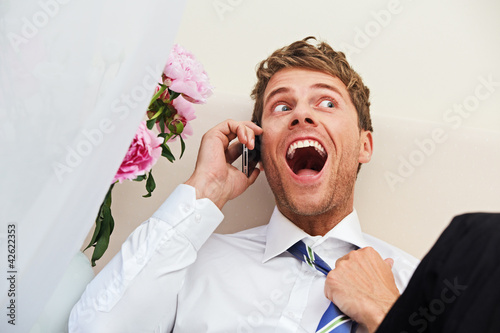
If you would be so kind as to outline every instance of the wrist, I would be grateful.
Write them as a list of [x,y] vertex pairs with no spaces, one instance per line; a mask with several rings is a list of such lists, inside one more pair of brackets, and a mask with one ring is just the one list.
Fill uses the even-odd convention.
[[380,302],[370,313],[366,318],[364,323],[370,333],[374,333],[378,328],[391,308],[393,306],[399,295],[399,292],[395,297],[394,299],[388,299],[384,302]]
[[386,313],[385,313],[381,311],[371,315],[365,323],[364,323],[368,330],[368,332],[372,333],[376,332],[376,331],[385,317]]
[[210,200],[221,210],[227,201],[222,194],[221,186],[214,180],[209,180],[204,177],[198,177],[195,173],[183,184],[189,185],[195,188],[196,195],[196,199],[206,198]]

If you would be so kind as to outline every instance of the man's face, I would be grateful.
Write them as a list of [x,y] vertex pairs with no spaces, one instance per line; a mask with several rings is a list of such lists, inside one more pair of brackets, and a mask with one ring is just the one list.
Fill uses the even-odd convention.
[[359,131],[357,114],[345,86],[340,79],[322,72],[290,67],[277,72],[270,80],[264,93],[264,107],[262,119],[262,162],[268,181],[276,199],[278,207],[283,214],[289,218],[300,216],[315,216],[327,213],[346,205],[351,209],[358,163],[365,163],[370,160],[372,151],[372,139],[370,131]]

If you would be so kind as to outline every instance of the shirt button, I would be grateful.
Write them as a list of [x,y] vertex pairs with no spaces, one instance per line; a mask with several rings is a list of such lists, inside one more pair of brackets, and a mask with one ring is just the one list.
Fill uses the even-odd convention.
[[99,298],[98,299],[98,306],[105,306],[108,301],[108,296],[107,292],[102,292]]
[[195,219],[197,223],[201,222],[202,217],[201,216],[200,214],[196,214],[195,217]]
[[185,205],[182,205],[182,210],[186,213],[187,213],[191,210],[191,206],[187,204],[183,204]]

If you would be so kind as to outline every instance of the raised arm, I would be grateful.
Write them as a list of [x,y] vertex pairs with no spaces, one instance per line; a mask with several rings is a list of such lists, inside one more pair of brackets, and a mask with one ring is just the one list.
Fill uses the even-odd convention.
[[225,203],[243,193],[257,178],[260,170],[256,170],[249,178],[231,164],[241,153],[238,144],[229,145],[235,137],[253,149],[255,135],[263,131],[253,123],[228,120],[207,131],[202,140],[194,173],[185,184],[179,185],[176,189],[151,218],[136,229],[122,246],[121,250],[87,287],[80,300],[74,307],[70,317],[69,332],[169,332],[174,324],[177,305],[177,294],[182,286],[187,268],[196,260],[197,252],[222,220],[223,216],[220,210]]

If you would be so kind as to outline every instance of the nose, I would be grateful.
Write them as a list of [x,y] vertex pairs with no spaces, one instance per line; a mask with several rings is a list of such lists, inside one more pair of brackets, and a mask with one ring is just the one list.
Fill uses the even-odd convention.
[[302,105],[298,105],[291,113],[291,117],[289,123],[289,129],[302,126],[317,126],[317,120],[315,119],[314,110],[310,106]]

